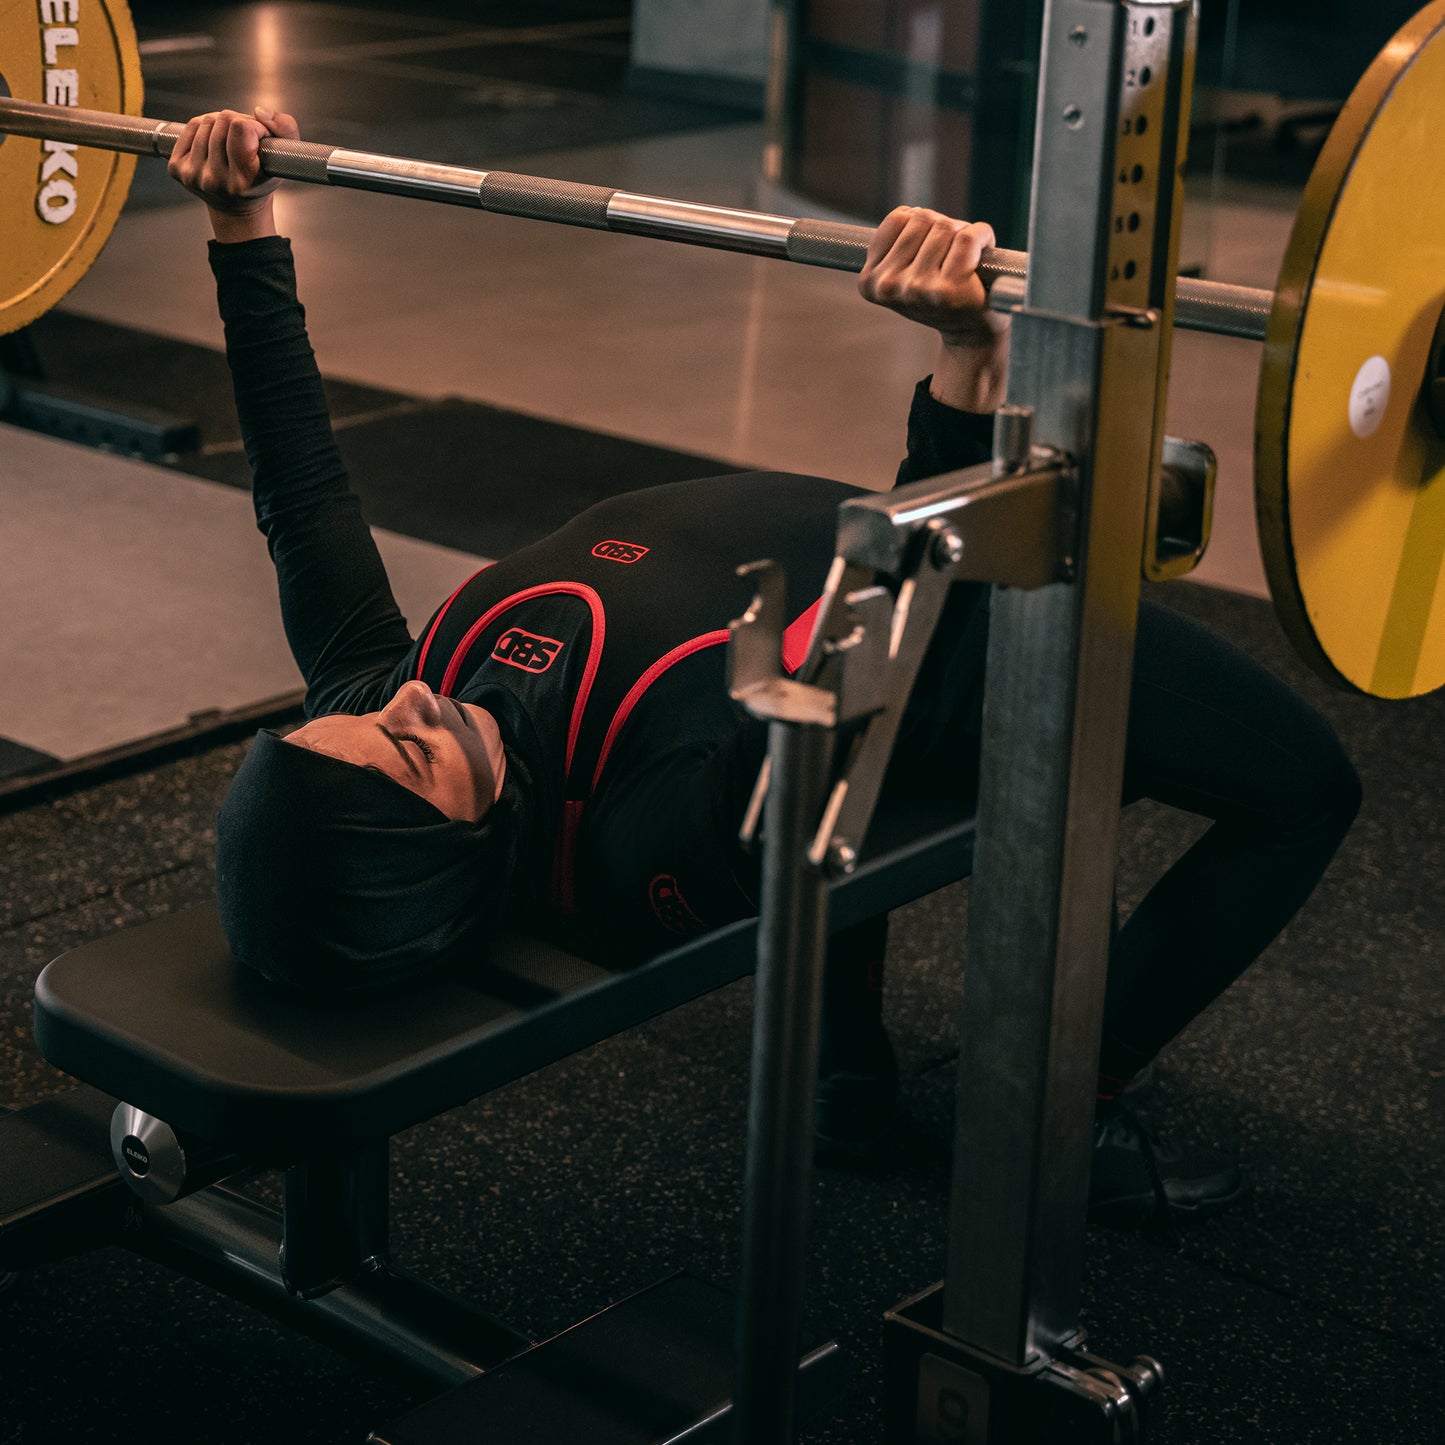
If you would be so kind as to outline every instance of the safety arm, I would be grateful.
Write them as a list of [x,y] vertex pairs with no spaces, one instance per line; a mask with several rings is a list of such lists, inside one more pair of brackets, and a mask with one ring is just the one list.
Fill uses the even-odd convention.
[[[757,716],[835,728],[841,731],[827,802],[808,850],[809,862],[839,874],[853,871],[876,805],[908,698],[953,582],[972,582],[1033,589],[1070,575],[1075,511],[1068,503],[1073,477],[1067,458],[1030,447],[1027,409],[1005,406],[996,418],[994,461],[876,495],[851,499],[840,508],[837,550],[806,661],[792,679],[782,671],[780,641],[784,620],[782,575],[771,562],[743,569],[758,580],[753,606],[734,626],[730,656],[732,696]],[[743,841],[753,841],[771,775],[765,762],[742,827]]]

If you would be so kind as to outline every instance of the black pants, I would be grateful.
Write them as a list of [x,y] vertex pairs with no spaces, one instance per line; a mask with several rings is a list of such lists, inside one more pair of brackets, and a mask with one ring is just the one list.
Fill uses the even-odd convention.
[[1168,610],[1145,606],[1140,613],[1125,765],[1125,803],[1146,797],[1213,820],[1207,831],[1156,883],[1116,934],[1111,950],[1105,1010],[1105,1053],[1116,1051],[1135,1068],[1151,1057],[1227,987],[1268,946],[1309,897],[1354,819],[1361,800],[1359,779],[1329,725],[1281,681],[1221,638]]
[[[1100,1072],[1126,1080],[1232,983],[1280,932],[1310,895],[1358,811],[1361,785],[1329,724],[1280,680],[1215,634],[1169,610],[1145,604],[1140,609],[1125,761],[1124,803],[1149,798],[1212,820],[1205,834],[1162,876],[1115,934],[1110,955]],[[847,1053],[877,1016],[877,981],[884,943],[883,919],[838,935],[830,949],[825,1014],[825,1059]],[[964,771],[976,765],[978,714],[975,668],[957,666],[923,675],[910,712],[926,721],[914,727],[909,756],[925,770],[964,758]]]

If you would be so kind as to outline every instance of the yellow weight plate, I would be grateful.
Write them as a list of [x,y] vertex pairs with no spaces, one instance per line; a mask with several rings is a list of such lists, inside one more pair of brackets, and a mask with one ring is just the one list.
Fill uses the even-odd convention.
[[[88,270],[110,235],[128,193],[136,156],[7,136],[0,147],[0,333],[12,331],[35,319],[65,295]],[[139,53],[130,13],[123,0],[0,0],[0,77],[14,97],[130,114],[141,113],[142,91]]]
[[1262,550],[1273,599],[1284,627],[1301,653],[1328,679],[1367,694],[1394,699],[1418,695],[1445,685],[1445,442],[1422,399],[1433,336],[1445,304],[1445,187],[1439,183],[1445,107],[1445,0],[1438,0],[1410,20],[1372,64],[1343,108],[1308,182],[1282,267],[1262,360],[1256,428],[1256,500]]

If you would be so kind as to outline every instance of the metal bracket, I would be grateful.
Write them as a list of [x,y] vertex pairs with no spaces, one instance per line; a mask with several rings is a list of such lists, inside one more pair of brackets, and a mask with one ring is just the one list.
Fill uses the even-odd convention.
[[1122,1367],[1085,1350],[1082,1332],[1056,1346],[1051,1353],[1015,1366],[959,1340],[941,1329],[942,1285],[935,1285],[884,1313],[885,1415],[889,1445],[946,1439],[962,1445],[1009,1445],[1018,1440],[1068,1441],[1072,1445],[1130,1445],[1150,1438],[1163,1385],[1163,1370],[1153,1358],[1141,1354]]
[[[1069,577],[1072,568],[1074,507],[1070,504],[1071,467],[1059,453],[1025,446],[1016,461],[1012,455],[881,494],[848,500],[840,510],[838,555],[847,561],[898,577],[921,571],[925,564],[947,570],[949,581],[975,581],[1031,589]],[[995,429],[1005,428],[1014,447],[1021,408],[1003,408]],[[914,555],[922,543],[929,555]]]
[[[951,585],[957,581],[989,582],[1024,588],[1039,587],[1069,575],[1075,510],[1066,501],[1071,472],[1065,459],[1029,445],[1029,409],[1005,406],[996,420],[994,461],[875,496],[851,499],[840,508],[837,551],[806,658],[796,677],[785,676],[780,663],[785,616],[784,577],[776,564],[760,561],[738,570],[757,581],[753,603],[732,628],[729,693],[756,718],[848,730],[818,828],[807,851],[810,864],[844,874],[853,871],[879,795],[901,718]],[[744,845],[754,844],[772,773],[765,760],[739,833]]]
[[728,694],[756,717],[829,727],[835,723],[835,699],[823,690],[795,683],[784,674],[781,663],[785,593],[785,578],[781,568],[768,559],[738,567],[737,576],[754,578],[755,594],[745,613],[731,624],[728,654]]
[[1150,581],[1163,581],[1182,576],[1195,569],[1201,561],[1210,539],[1218,461],[1212,449],[1203,442],[1164,436],[1162,462],[1151,486],[1147,505],[1143,575]]

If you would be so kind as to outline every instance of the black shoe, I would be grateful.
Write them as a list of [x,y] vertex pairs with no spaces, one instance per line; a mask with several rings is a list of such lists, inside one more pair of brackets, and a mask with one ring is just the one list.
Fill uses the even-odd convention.
[[898,1071],[892,1044],[881,1029],[868,1046],[844,1062],[830,1060],[826,1049],[815,1096],[814,1115],[815,1162],[825,1167],[870,1171],[883,1168],[890,1160],[896,1138]]
[[1096,1110],[1089,1204],[1090,1222],[1141,1225],[1185,1222],[1234,1201],[1242,1190],[1242,1176],[1236,1163],[1220,1153],[1200,1147],[1184,1148],[1148,1128],[1124,1105],[1102,1102]]

